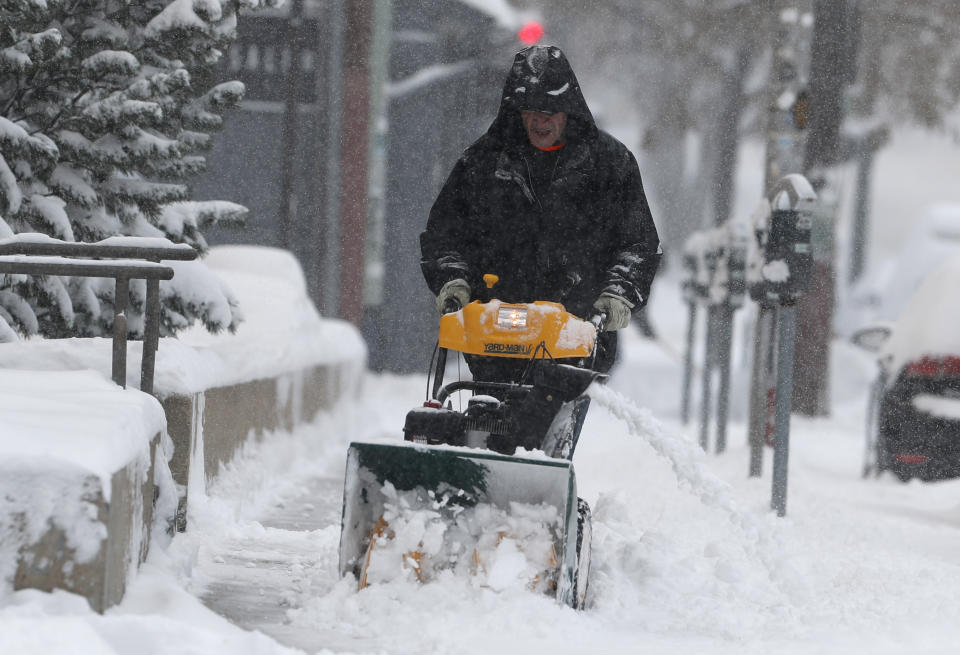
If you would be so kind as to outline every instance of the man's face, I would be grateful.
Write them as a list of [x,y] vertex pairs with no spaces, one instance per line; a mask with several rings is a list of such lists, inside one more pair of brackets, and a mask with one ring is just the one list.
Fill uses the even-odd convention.
[[567,123],[567,114],[563,112],[550,114],[529,110],[521,110],[521,117],[529,139],[532,145],[541,148],[546,148],[563,142],[564,131]]

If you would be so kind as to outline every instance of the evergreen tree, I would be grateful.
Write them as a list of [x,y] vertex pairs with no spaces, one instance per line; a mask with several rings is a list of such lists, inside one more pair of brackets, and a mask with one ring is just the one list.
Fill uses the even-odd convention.
[[[205,251],[202,230],[218,222],[243,220],[247,209],[229,202],[191,202],[187,181],[205,167],[202,151],[210,146],[211,133],[221,126],[224,111],[239,101],[245,89],[238,81],[209,86],[216,63],[235,36],[237,11],[275,4],[275,0],[0,0],[0,238],[33,231],[66,241],[98,241],[111,236],[164,237]],[[32,278],[0,275],[0,324],[0,339],[13,328],[22,333],[57,337],[71,334],[104,335],[112,328],[112,280],[53,277]],[[234,329],[240,317],[233,297],[201,263],[176,263],[177,276],[161,286],[162,334],[171,334],[200,319],[209,330]],[[141,336],[144,285],[132,284],[128,328],[133,336]]]

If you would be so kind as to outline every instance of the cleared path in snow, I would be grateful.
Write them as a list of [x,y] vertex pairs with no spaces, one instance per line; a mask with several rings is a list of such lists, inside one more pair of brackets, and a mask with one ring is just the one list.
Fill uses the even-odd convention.
[[298,494],[277,501],[258,523],[264,527],[260,534],[231,536],[200,550],[193,574],[194,579],[204,580],[204,589],[200,597],[206,606],[243,628],[264,632],[286,645],[313,652],[325,646],[316,635],[290,624],[287,611],[302,606],[302,600],[326,591],[326,585],[314,585],[323,570],[331,565],[322,530],[334,526],[339,530],[342,480],[322,477],[304,480]]
[[[291,621],[291,612],[301,609],[307,600],[327,594],[337,581],[336,574],[346,447],[350,440],[396,441],[401,433],[403,412],[421,401],[425,384],[418,379],[379,376],[368,379],[367,398],[336,419],[305,427],[294,436],[274,435],[261,444],[260,453],[248,453],[237,470],[226,470],[199,509],[199,526],[182,537],[196,548],[189,585],[206,606],[241,627],[265,633],[285,645],[311,653],[326,648],[365,649],[377,646],[360,636],[315,628]],[[270,457],[257,481],[267,489],[245,508],[241,498],[233,508],[228,498],[249,484],[247,466],[256,467],[258,456]]]

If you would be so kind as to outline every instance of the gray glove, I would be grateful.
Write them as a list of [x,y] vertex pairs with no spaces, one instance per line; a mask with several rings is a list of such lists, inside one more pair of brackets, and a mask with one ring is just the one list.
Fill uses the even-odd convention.
[[470,300],[470,287],[466,280],[460,278],[451,280],[444,284],[439,293],[436,300],[436,307],[438,312],[442,314],[449,311],[448,303],[458,303],[458,309],[466,305]]
[[608,292],[603,292],[593,305],[593,308],[606,315],[606,321],[604,325],[604,331],[615,331],[624,328],[628,325],[631,315],[631,310],[634,305],[622,297]]

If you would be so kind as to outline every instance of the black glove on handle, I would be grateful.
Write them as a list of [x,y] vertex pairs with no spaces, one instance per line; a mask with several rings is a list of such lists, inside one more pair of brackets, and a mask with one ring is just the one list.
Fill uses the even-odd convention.
[[605,291],[594,303],[593,307],[599,314],[606,315],[601,327],[606,331],[615,331],[626,327],[629,323],[633,304],[622,297]]
[[466,280],[458,279],[451,280],[444,284],[439,293],[436,300],[436,306],[439,313],[444,314],[456,311],[467,304],[470,300],[470,287]]

